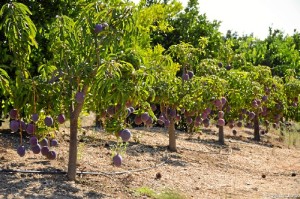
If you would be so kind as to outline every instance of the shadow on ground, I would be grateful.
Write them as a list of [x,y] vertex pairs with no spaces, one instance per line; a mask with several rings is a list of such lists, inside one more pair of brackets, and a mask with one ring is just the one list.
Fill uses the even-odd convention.
[[4,198],[18,198],[22,196],[24,198],[38,199],[43,198],[73,199],[86,198],[107,198],[107,195],[93,191],[88,191],[84,193],[77,188],[74,182],[67,181],[67,178],[65,174],[55,174],[51,175],[47,174],[46,175],[27,173],[0,173],[0,195]]

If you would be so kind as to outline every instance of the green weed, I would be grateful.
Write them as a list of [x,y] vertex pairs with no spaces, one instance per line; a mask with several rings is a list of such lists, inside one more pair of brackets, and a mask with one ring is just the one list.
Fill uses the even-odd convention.
[[160,193],[158,193],[152,189],[148,187],[140,187],[135,190],[135,194],[138,196],[146,196],[155,199],[186,199],[186,197],[182,194],[177,191],[170,189],[166,189],[164,190]]

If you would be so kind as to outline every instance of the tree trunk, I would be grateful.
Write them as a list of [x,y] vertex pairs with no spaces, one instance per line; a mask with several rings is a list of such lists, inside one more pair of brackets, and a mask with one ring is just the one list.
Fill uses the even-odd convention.
[[69,153],[68,172],[68,179],[72,181],[74,181],[76,178],[76,173],[77,155],[77,141],[78,123],[78,117],[75,117],[73,112],[71,112],[70,123],[70,138],[69,149]]
[[101,115],[100,114],[96,114],[96,119],[95,124],[96,128],[101,128]]
[[224,137],[224,127],[223,126],[219,126],[219,141],[218,139],[219,143],[219,144],[224,145],[225,144]]
[[175,152],[177,151],[176,142],[175,127],[175,122],[172,118],[170,121],[169,129],[168,127],[169,139],[169,150]]
[[254,140],[256,141],[260,141],[260,137],[259,126],[259,118],[257,113],[254,118]]
[[[82,110],[84,103],[85,102],[81,103],[77,103],[73,104],[73,102],[70,106],[70,134],[69,153],[68,171],[67,173],[68,179],[71,181],[75,181],[76,177],[77,154],[77,143],[78,123],[78,119]],[[86,94],[88,89],[88,85],[85,85],[82,90],[85,96]]]

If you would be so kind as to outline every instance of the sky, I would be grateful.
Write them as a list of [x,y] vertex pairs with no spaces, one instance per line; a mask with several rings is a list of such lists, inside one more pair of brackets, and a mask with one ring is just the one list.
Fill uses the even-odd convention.
[[[252,33],[256,37],[263,39],[268,36],[269,27],[282,30],[286,34],[292,35],[295,28],[300,33],[300,0],[198,0],[199,4],[199,10],[201,14],[205,13],[209,21],[216,20],[221,21],[220,31],[225,35],[228,29],[233,32],[237,32],[239,36],[246,34],[248,35]],[[180,0],[186,7],[188,0]],[[138,2],[140,0],[134,0],[134,2]]]

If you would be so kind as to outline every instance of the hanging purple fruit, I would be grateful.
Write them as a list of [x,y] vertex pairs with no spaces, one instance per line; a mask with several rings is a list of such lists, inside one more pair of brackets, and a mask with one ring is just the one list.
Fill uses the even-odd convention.
[[51,127],[53,124],[53,118],[50,116],[46,116],[44,120],[44,124],[49,127]]
[[118,154],[113,157],[113,162],[114,166],[119,167],[121,166],[122,162],[122,158],[120,154]]
[[77,103],[83,103],[84,101],[85,96],[83,92],[77,92],[75,96],[75,99]]

